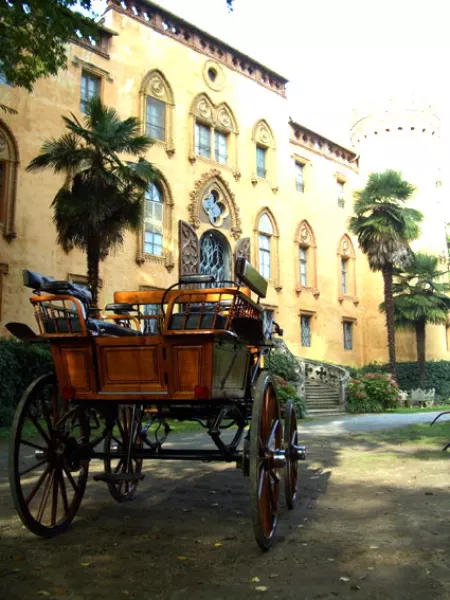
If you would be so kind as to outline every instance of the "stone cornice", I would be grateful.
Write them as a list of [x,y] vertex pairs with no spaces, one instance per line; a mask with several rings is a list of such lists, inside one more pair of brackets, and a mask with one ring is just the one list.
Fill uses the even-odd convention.
[[358,155],[353,151],[348,149],[301,125],[290,119],[289,123],[291,127],[290,142],[304,148],[310,151],[351,169],[358,172]]
[[272,70],[262,65],[246,55],[177,16],[148,0],[127,0],[123,3],[118,0],[108,0],[107,10],[112,9],[128,16],[153,29],[159,33],[167,36],[213,59],[231,69],[253,80],[264,87],[286,98],[286,79]]

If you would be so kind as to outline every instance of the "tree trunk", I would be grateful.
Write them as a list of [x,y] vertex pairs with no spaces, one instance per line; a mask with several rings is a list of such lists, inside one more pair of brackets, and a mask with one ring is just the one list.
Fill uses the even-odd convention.
[[384,285],[384,299],[386,311],[386,324],[388,341],[389,363],[389,370],[395,380],[397,379],[396,366],[395,330],[394,323],[394,305],[392,291],[393,270],[392,265],[388,265],[382,270]]
[[87,265],[88,281],[92,294],[92,308],[97,309],[98,305],[99,272],[100,254],[100,247],[98,241],[96,239],[88,241],[87,254]]
[[426,339],[426,326],[425,319],[421,319],[415,324],[416,334],[417,358],[419,370],[419,375],[420,387],[425,390],[425,369]]

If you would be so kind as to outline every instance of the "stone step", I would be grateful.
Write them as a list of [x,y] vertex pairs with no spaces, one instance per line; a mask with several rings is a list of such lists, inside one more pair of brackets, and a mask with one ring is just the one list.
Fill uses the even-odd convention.
[[[333,408],[331,409],[319,409],[321,410],[313,409],[308,409],[307,412],[307,417],[311,417],[318,416],[316,417],[324,416],[322,417],[335,416],[341,416],[346,414],[343,408]],[[300,420],[299,424],[301,427],[301,422]]]

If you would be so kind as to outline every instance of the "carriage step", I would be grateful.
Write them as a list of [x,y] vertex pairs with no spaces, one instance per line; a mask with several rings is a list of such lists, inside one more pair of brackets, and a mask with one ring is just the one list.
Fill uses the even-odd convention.
[[107,483],[114,483],[139,481],[145,479],[145,474],[138,474],[116,473],[99,473],[101,474],[94,475],[93,478],[96,481],[103,481]]

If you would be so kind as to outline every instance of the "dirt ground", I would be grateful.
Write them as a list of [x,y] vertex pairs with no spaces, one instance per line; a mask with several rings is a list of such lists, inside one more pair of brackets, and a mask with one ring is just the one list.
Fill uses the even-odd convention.
[[244,599],[264,596],[279,599],[313,600],[343,599],[448,600],[450,596],[450,537],[449,456],[436,448],[357,441],[353,438],[310,440],[308,461],[302,464],[299,504],[293,512],[282,511],[275,544],[269,553],[261,553],[253,540],[249,508],[249,482],[231,465],[150,461],[144,464],[146,475],[135,501],[118,505],[110,498],[105,484],[90,481],[82,506],[70,530],[53,540],[38,540],[22,527],[12,508],[7,480],[5,447],[0,445],[0,598],[7,600],[62,598],[82,600],[145,598],[158,599]]

